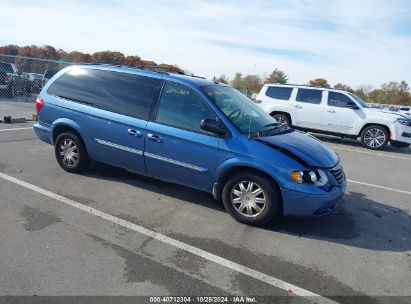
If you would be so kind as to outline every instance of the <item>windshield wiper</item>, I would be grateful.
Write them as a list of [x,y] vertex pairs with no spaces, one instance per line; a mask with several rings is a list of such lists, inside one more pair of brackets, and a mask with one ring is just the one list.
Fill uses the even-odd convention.
[[270,124],[266,126],[273,125],[277,126],[275,128],[271,128],[263,131],[258,132],[258,137],[267,136],[267,135],[279,133],[283,131],[288,129],[289,128],[285,125],[279,124]]

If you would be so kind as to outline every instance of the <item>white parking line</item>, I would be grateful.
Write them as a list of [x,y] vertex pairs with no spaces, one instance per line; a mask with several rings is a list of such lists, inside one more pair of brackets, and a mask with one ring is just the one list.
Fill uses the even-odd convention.
[[33,129],[33,127],[25,127],[23,128],[14,128],[4,129],[0,129],[0,132],[6,131],[21,130]]
[[405,160],[410,160],[411,162],[411,158],[396,156],[389,155],[381,153],[376,153],[365,151],[364,151],[353,149],[344,148],[331,145],[329,145],[330,147],[334,149],[343,150],[347,151],[360,153],[372,155],[393,158]]
[[16,184],[75,208],[79,209],[90,214],[98,217],[152,238],[180,249],[218,264],[225,267],[253,278],[265,283],[286,291],[291,295],[306,297],[317,303],[339,303],[321,296],[317,294],[304,289],[271,276],[247,267],[201,249],[140,226],[101,211],[90,207],[34,185],[0,172],[0,178]]
[[348,182],[358,184],[381,189],[397,192],[405,194],[411,195],[411,192],[397,189],[392,188],[383,186],[375,185],[376,184],[371,184],[363,182],[355,181],[351,180],[347,180]]

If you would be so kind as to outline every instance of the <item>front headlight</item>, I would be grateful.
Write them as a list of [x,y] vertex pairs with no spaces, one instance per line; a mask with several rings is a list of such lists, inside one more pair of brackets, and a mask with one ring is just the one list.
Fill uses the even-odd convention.
[[325,185],[328,181],[327,174],[326,176],[325,172],[319,169],[315,169],[317,170],[300,170],[294,171],[291,173],[291,177],[295,182],[299,184],[306,183],[310,183],[315,185],[316,186],[321,186]]
[[398,123],[406,126],[411,126],[411,120],[409,119],[403,118],[399,118],[395,121]]

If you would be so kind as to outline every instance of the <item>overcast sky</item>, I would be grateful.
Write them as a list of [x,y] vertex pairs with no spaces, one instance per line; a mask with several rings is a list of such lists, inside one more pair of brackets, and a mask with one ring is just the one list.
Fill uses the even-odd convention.
[[377,86],[384,82],[405,80],[411,85],[411,0],[379,0],[313,1],[307,0],[255,1],[201,1],[197,0],[185,1],[160,0],[152,1],[123,0],[59,1],[52,0],[30,1],[11,1],[0,0],[0,44],[37,45],[49,44],[67,51],[77,50],[90,53],[101,50],[117,50],[127,55],[137,55],[145,59],[175,64],[198,75],[209,76],[224,74],[231,78],[235,72],[252,73],[267,75],[276,67],[287,72],[292,83],[304,83],[313,78],[327,78],[331,84],[342,82],[355,87],[362,84]]

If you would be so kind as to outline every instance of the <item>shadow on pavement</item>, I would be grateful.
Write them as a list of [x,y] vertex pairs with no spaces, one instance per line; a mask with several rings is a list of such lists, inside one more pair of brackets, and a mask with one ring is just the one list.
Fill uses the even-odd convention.
[[[351,192],[346,194],[340,206],[334,213],[324,217],[303,219],[286,218],[282,217],[263,227],[254,229],[263,229],[306,238],[319,239],[344,245],[378,251],[404,252],[411,250],[411,216],[407,211],[374,201],[361,193]],[[212,209],[221,212],[225,212],[223,205],[219,202],[215,201],[210,194],[199,191],[186,187],[164,182],[151,178],[128,172],[125,170],[100,163],[94,163],[85,175],[97,178],[121,182],[140,188]]]

